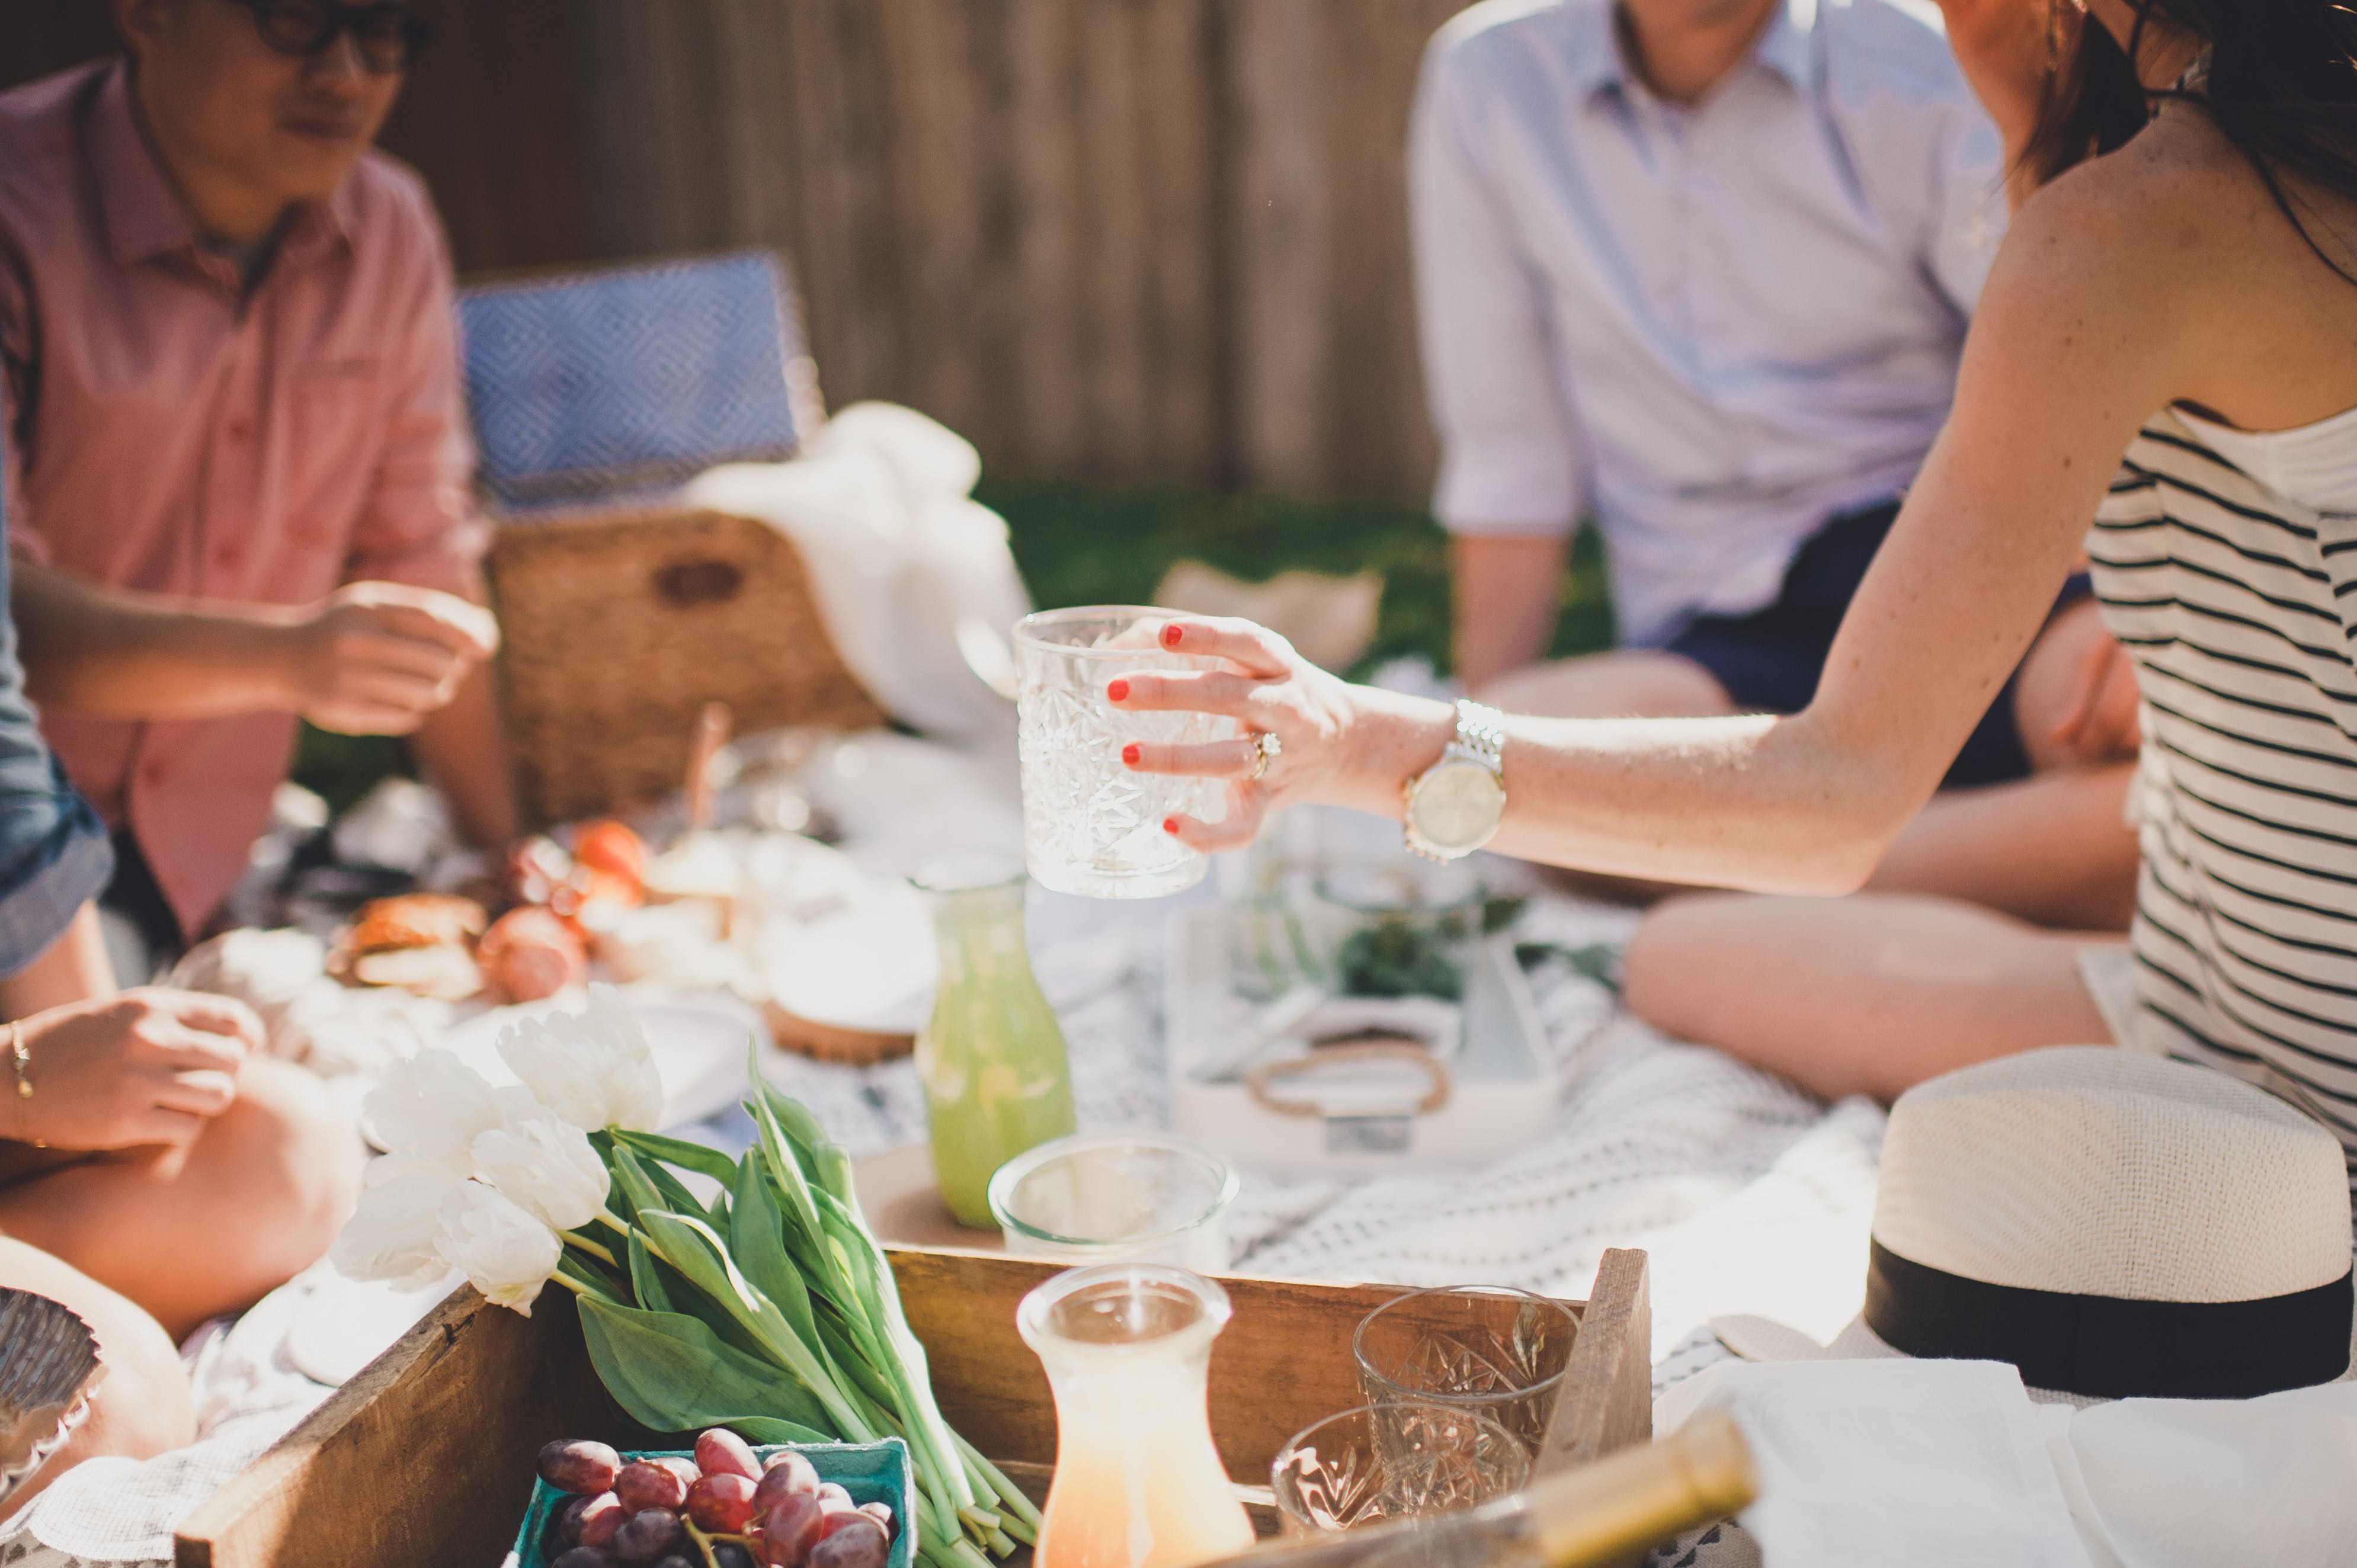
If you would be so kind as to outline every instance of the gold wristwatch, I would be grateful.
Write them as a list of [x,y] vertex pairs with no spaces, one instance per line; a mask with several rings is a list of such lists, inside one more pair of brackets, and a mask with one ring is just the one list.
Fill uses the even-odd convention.
[[1437,762],[1405,784],[1405,840],[1408,850],[1432,860],[1449,861],[1466,856],[1486,844],[1499,830],[1506,800],[1502,776],[1503,715],[1496,709],[1461,699],[1456,703],[1456,736]]

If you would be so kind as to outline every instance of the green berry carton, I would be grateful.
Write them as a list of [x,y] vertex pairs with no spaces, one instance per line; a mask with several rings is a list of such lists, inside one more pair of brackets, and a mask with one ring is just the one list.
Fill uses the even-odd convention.
[[[916,1542],[911,1468],[908,1448],[901,1439],[893,1437],[871,1444],[755,1444],[754,1452],[762,1459],[791,1450],[808,1457],[822,1481],[841,1485],[857,1505],[881,1501],[893,1510],[893,1531],[887,1568],[911,1568]],[[554,1518],[569,1496],[535,1477],[531,1502],[503,1568],[546,1568],[557,1554],[550,1540]],[[634,1450],[622,1453],[625,1462],[661,1456],[694,1457],[689,1450]]]

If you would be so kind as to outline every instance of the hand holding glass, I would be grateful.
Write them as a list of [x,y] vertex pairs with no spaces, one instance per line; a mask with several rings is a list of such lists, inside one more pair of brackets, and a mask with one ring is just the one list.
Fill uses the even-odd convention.
[[1129,671],[1206,671],[1222,667],[1218,659],[1168,651],[1159,639],[1169,614],[1144,607],[1094,607],[1042,612],[1027,618],[1015,628],[1018,691],[1019,747],[1027,859],[1034,880],[1054,891],[1106,898],[1145,898],[1180,891],[1201,880],[1209,862],[1163,830],[1164,820],[1179,814],[1217,821],[1225,805],[1219,781],[1135,773],[1124,765],[1121,753],[1126,743],[1193,744],[1232,737],[1235,721],[1207,714],[1118,710],[1105,698],[1108,682]]

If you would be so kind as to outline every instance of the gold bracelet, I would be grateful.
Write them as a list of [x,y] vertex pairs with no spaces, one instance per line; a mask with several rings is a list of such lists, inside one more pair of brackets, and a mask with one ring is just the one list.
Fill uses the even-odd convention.
[[16,1079],[16,1118],[20,1142],[29,1142],[35,1148],[47,1148],[46,1140],[37,1136],[27,1138],[26,1134],[28,1108],[27,1104],[33,1097],[35,1090],[29,1075],[30,1063],[29,1049],[24,1038],[21,1021],[12,1020],[9,1025],[9,1049]]

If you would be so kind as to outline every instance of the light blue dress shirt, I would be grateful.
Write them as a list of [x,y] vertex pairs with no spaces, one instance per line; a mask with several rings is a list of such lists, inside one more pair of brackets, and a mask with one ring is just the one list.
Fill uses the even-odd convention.
[[2003,218],[1999,138],[1966,87],[1936,25],[1886,0],[1789,0],[1745,63],[1692,107],[1658,99],[1624,65],[1610,0],[1488,0],[1448,23],[1428,49],[1411,134],[1410,176],[1420,325],[1430,403],[1444,450],[1435,511],[1457,533],[1560,534],[1592,514],[1606,538],[1623,638],[1638,646],[1663,642],[1698,613],[1743,614],[1772,600],[1797,546],[1831,517],[1893,497],[1915,473],[1947,413],[1967,317],[1986,274]]

